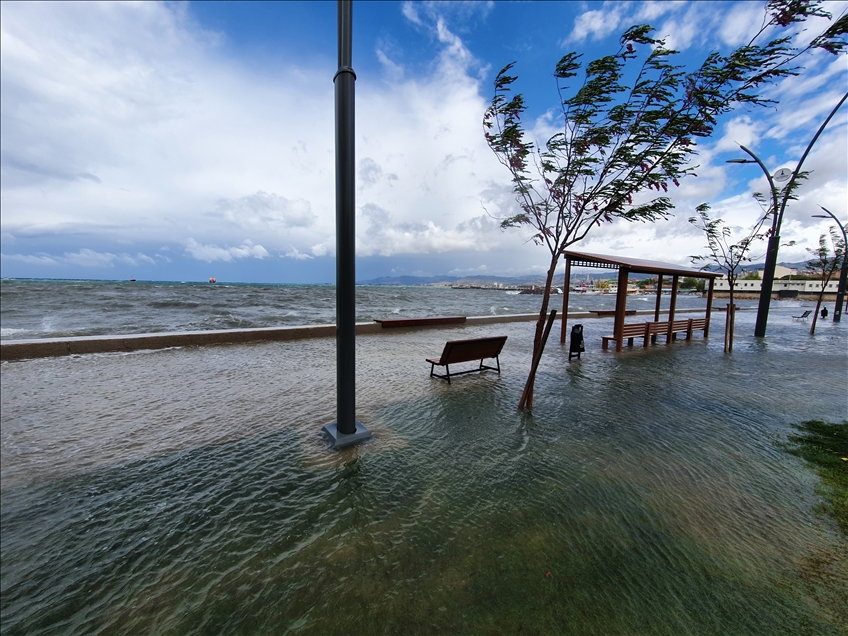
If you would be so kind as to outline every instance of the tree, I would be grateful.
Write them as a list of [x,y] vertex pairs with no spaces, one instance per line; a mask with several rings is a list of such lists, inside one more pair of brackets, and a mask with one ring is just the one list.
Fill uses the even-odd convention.
[[705,289],[705,283],[704,279],[702,279],[691,277],[684,277],[680,284],[680,289],[695,289],[696,291],[703,292]]
[[741,267],[743,263],[752,261],[750,251],[755,242],[768,236],[769,230],[763,230],[763,226],[770,215],[769,211],[757,220],[746,234],[738,239],[734,239],[732,229],[725,225],[722,218],[711,219],[709,214],[710,206],[704,202],[696,208],[698,215],[690,218],[689,222],[705,233],[707,240],[707,255],[689,256],[694,264],[701,264],[703,269],[723,272],[729,282],[729,304],[726,318],[724,352],[732,352],[735,320],[734,287],[741,273]]
[[814,312],[809,335],[814,335],[816,325],[826,286],[836,271],[840,270],[846,251],[845,239],[836,235],[836,227],[830,227],[830,239],[834,247],[833,254],[831,255],[826,235],[821,233],[818,248],[814,249],[807,248],[808,252],[814,257],[806,263],[808,272],[821,282],[821,289],[818,295],[816,307]]
[[[574,90],[569,84],[581,68],[581,55],[571,51],[557,63],[554,75],[559,95],[561,129],[541,147],[529,139],[521,121],[526,108],[522,94],[511,92],[517,77],[509,74],[515,63],[505,66],[495,78],[493,99],[483,118],[485,138],[501,163],[509,170],[520,212],[502,220],[502,228],[529,226],[534,241],[550,250],[550,262],[534,338],[533,361],[518,408],[532,408],[535,370],[542,353],[544,325],[550,298],[550,288],[557,265],[567,247],[585,238],[591,228],[619,220],[631,222],[651,222],[669,217],[673,205],[665,193],[685,176],[696,174],[691,163],[697,138],[710,136],[719,116],[739,104],[760,105],[770,102],[757,96],[758,87],[795,72],[789,65],[798,52],[789,45],[789,37],[780,37],[758,44],[768,31],[786,27],[814,15],[831,17],[814,2],[769,1],[763,25],[748,43],[727,56],[712,52],[699,68],[689,73],[671,61],[677,52],[665,47],[663,40],[651,38],[652,28],[646,24],[632,27],[621,36],[619,51],[588,63],[582,80]],[[840,47],[832,42],[838,35],[815,38],[809,47]],[[657,191],[655,198],[640,196],[649,191]]]

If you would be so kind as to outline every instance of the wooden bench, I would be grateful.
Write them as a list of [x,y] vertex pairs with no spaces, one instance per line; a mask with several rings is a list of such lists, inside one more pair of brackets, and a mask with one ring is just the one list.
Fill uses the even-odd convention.
[[[430,376],[445,379],[451,384],[451,376],[459,375],[488,369],[495,370],[500,374],[499,355],[507,339],[507,335],[495,337],[448,341],[445,346],[440,358],[429,358],[425,360],[431,363],[431,371]],[[478,368],[451,374],[449,368],[450,364],[474,361],[481,361]],[[446,375],[437,374],[433,371],[436,365],[445,367]],[[484,365],[483,360],[494,357],[497,367]]]
[[375,320],[375,322],[380,323],[382,328],[412,327],[445,325],[452,324],[461,324],[466,322],[466,316],[442,316],[438,317],[416,318],[387,319],[385,320]]
[[[645,338],[645,346],[647,346],[648,339],[649,337],[648,328],[651,323],[628,323],[623,325],[622,334],[622,339],[628,339],[628,345],[632,346],[634,342],[634,337],[641,337]],[[602,336],[602,349],[607,350],[609,341],[615,341],[618,339],[613,335],[609,336]]]
[[[655,343],[657,335],[664,334],[673,341],[677,333],[686,333],[686,340],[691,340],[694,330],[704,330],[706,326],[706,318],[699,319],[688,319],[673,321],[670,327],[668,321],[623,324],[622,339],[627,339],[629,347],[633,345],[636,337],[643,337],[643,346],[647,347],[649,343]],[[610,341],[617,341],[616,336],[602,336],[602,349],[606,350]]]
[[691,340],[694,330],[701,330],[705,329],[706,323],[706,319],[685,319],[683,320],[673,321],[670,330],[666,321],[665,326],[665,330],[660,332],[668,334],[673,341],[677,333],[686,333],[686,340]]

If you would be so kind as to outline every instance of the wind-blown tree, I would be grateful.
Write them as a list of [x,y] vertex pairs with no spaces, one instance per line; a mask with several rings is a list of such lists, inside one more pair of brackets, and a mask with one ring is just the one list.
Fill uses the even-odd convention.
[[[616,221],[651,222],[669,217],[673,205],[665,193],[697,168],[691,164],[696,140],[711,135],[718,117],[738,105],[763,105],[771,102],[758,96],[757,90],[763,85],[796,72],[790,65],[799,52],[791,47],[788,35],[759,44],[766,34],[815,15],[831,17],[814,2],[789,1],[769,2],[762,25],[748,43],[726,56],[713,51],[698,69],[687,73],[682,65],[672,63],[676,52],[665,47],[663,40],[651,37],[652,28],[647,25],[633,26],[622,35],[618,52],[590,62],[575,86],[570,85],[581,69],[581,54],[567,53],[556,66],[554,75],[559,93],[561,129],[542,146],[537,146],[524,129],[521,118],[527,109],[522,95],[511,90],[517,77],[510,75],[513,63],[501,69],[494,82],[494,97],[482,120],[486,139],[500,162],[509,170],[520,212],[501,221],[502,227],[531,227],[533,241],[547,247],[551,257],[534,338],[533,362],[518,408],[532,408],[535,368],[542,354],[544,326],[555,269],[566,248],[586,237],[591,228]],[[826,32],[808,45],[838,52],[845,45]]]
[[814,335],[816,325],[826,286],[834,275],[841,267],[846,254],[846,247],[845,240],[836,234],[836,227],[830,227],[830,239],[834,248],[831,255],[826,234],[820,234],[819,247],[814,249],[806,248],[813,258],[806,263],[808,273],[820,280],[821,284],[821,289],[818,295],[817,301],[810,330],[810,335]]
[[732,352],[735,321],[734,289],[743,264],[753,260],[750,251],[755,242],[760,241],[769,235],[771,229],[763,230],[763,226],[772,213],[768,212],[757,220],[745,235],[737,239],[733,238],[733,230],[725,224],[722,218],[711,219],[709,214],[710,206],[704,202],[696,208],[698,215],[690,218],[689,222],[705,233],[707,240],[707,254],[690,256],[692,263],[713,271],[721,271],[729,281],[729,304],[726,318],[724,348],[725,353]]

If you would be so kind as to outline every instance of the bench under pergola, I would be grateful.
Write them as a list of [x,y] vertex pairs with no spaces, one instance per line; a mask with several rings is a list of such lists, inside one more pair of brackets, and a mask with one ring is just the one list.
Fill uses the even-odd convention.
[[[670,276],[672,281],[671,297],[668,311],[667,338],[671,341],[675,327],[674,317],[680,276],[708,279],[707,308],[703,323],[704,337],[708,335],[715,280],[722,274],[682,267],[674,264],[634,258],[594,254],[582,252],[565,251],[565,283],[563,293],[563,301],[561,342],[565,344],[569,292],[572,267],[618,270],[618,285],[614,315],[614,325],[613,338],[616,343],[616,351],[621,351],[625,339],[633,340],[633,330],[627,330],[625,324],[627,289],[630,274],[648,274],[658,276],[654,321],[659,322],[663,278]],[[645,330],[646,344],[649,331]],[[691,337],[691,324],[688,332]]]

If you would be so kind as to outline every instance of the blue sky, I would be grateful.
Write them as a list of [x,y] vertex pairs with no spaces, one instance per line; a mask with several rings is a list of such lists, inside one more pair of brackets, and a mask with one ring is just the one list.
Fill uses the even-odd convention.
[[[0,95],[0,208],[2,276],[69,278],[244,281],[249,282],[334,282],[333,76],[336,69],[336,6],[334,2],[51,3],[2,3]],[[551,72],[562,55],[576,49],[588,60],[616,51],[618,35],[632,24],[648,22],[694,67],[712,50],[727,51],[743,42],[762,20],[763,4],[755,2],[473,3],[354,2],[353,65],[357,74],[357,279],[397,275],[520,275],[545,271],[548,255],[520,230],[501,230],[496,219],[515,210],[507,173],[485,144],[480,123],[498,70],[513,60],[529,107],[528,127],[542,138],[551,133],[557,96]],[[805,58],[803,74],[767,89],[778,107],[735,111],[722,120],[713,137],[699,144],[698,177],[685,180],[675,192],[676,217],[653,225],[612,224],[599,228],[579,246],[583,250],[688,264],[688,256],[702,251],[704,240],[686,221],[698,203],[709,201],[715,212],[740,228],[753,221],[759,210],[750,195],[766,186],[757,166],[728,165],[741,143],[755,150],[770,168],[793,167],[821,121],[848,87],[848,61],[822,52]],[[812,217],[821,204],[845,218],[848,198],[848,107],[842,107],[805,165],[813,174],[789,208],[781,236],[798,244],[781,252],[781,261],[802,261],[828,224]],[[824,3],[835,17],[847,9],[846,1]],[[825,26],[819,19],[798,36],[800,42]]]

